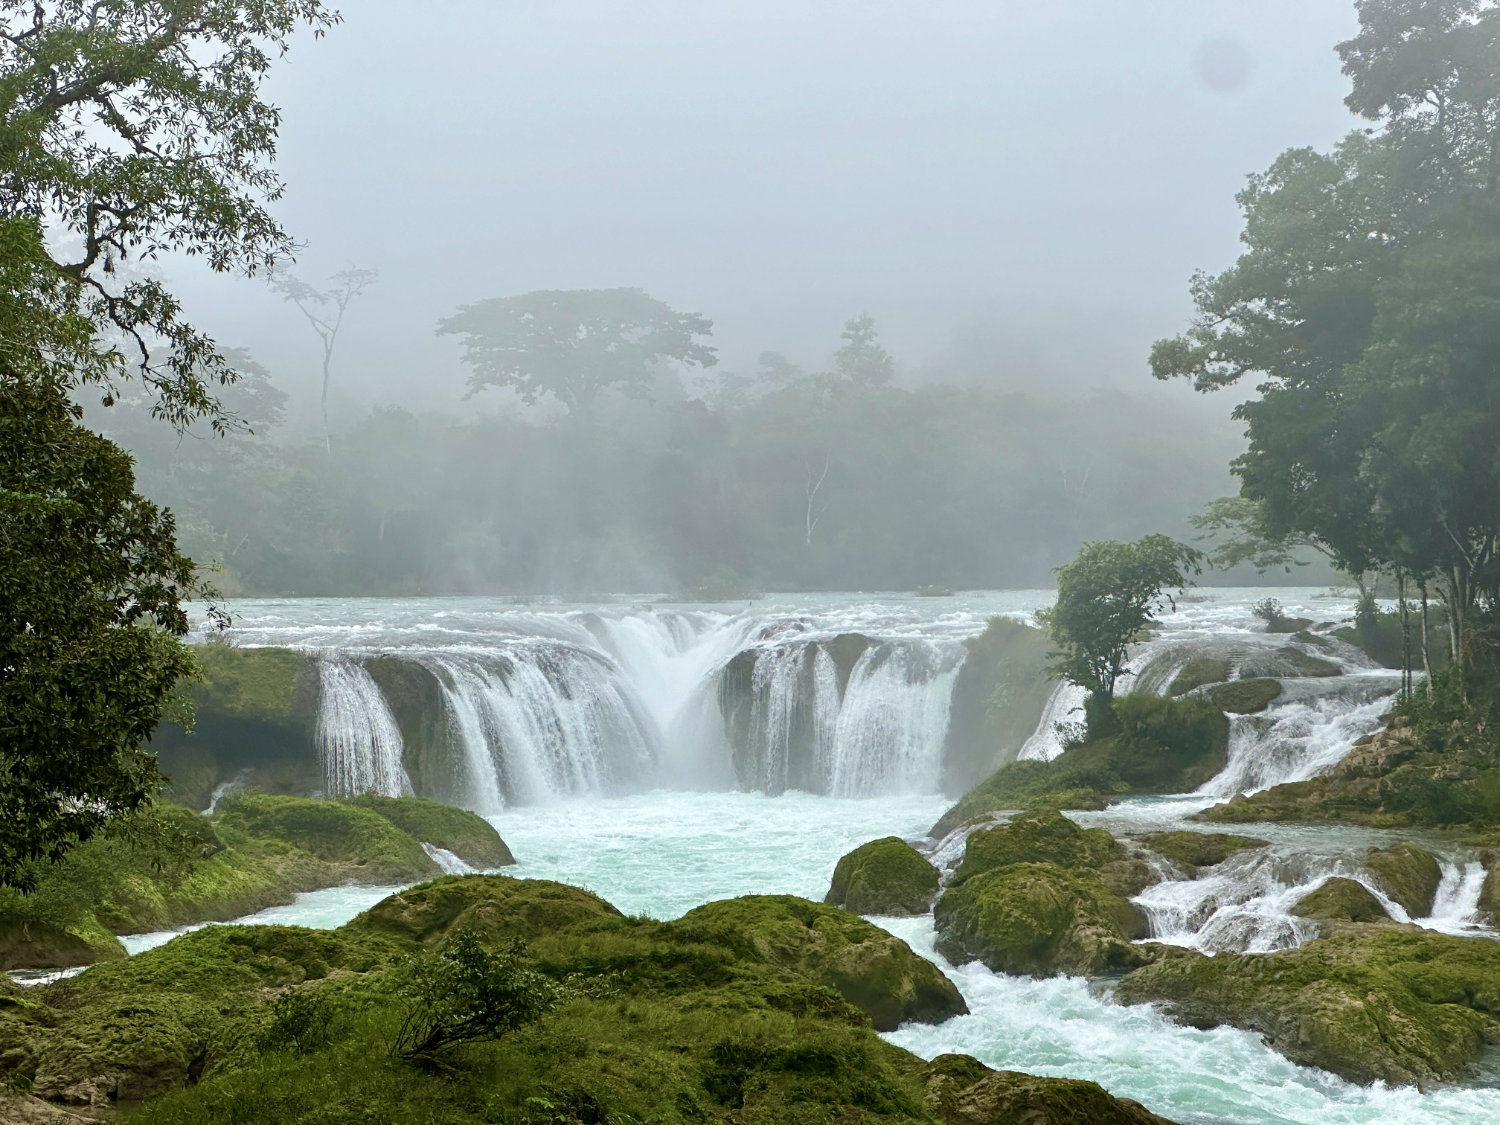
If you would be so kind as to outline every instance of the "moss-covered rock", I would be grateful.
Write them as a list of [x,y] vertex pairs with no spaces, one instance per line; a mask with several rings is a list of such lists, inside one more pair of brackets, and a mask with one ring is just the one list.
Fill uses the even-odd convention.
[[1015,863],[1044,862],[1068,868],[1098,868],[1111,861],[1123,858],[1123,850],[1108,832],[1102,829],[1084,829],[1057,811],[1043,809],[1022,814],[1002,825],[974,832],[968,837],[964,857],[951,880],[955,886],[974,876],[993,869]]
[[933,963],[915,953],[902,940],[846,911],[789,896],[747,896],[700,906],[668,926],[675,933],[718,942],[755,959],[778,966],[833,989],[867,1014],[878,1030],[889,1030],[906,1021],[937,1023],[968,1010],[958,990]]
[[997,972],[1043,976],[1062,974],[1096,975],[1141,966],[1148,958],[1132,940],[1146,935],[1147,921],[1140,909],[1108,888],[1097,874],[1043,862],[1011,864],[978,874],[947,890],[935,906],[939,951],[954,964],[978,960]]
[[444,876],[393,894],[346,924],[345,933],[412,946],[435,946],[457,929],[477,930],[488,941],[515,939],[527,940],[589,920],[620,917],[619,911],[603,899],[579,888],[546,880],[519,879],[497,875]]
[[91,964],[96,961],[125,956],[126,951],[115,935],[98,922],[92,914],[83,914],[65,926],[32,916],[14,903],[22,897],[0,894],[0,967],[6,970],[49,969]]
[[1237,852],[1269,846],[1269,842],[1261,839],[1231,834],[1176,830],[1148,834],[1140,839],[1147,847],[1195,874],[1198,868],[1215,866]]
[[1367,853],[1365,864],[1378,880],[1381,888],[1390,898],[1401,905],[1413,919],[1430,916],[1442,875],[1439,862],[1430,852],[1408,843],[1402,842],[1383,849],[1372,849]]
[[1207,688],[1201,693],[1203,697],[1225,712],[1233,714],[1251,714],[1263,711],[1282,694],[1282,685],[1276,679],[1261,677],[1235,680]]
[[1158,961],[1125,976],[1116,995],[1124,1002],[1162,1001],[1176,1017],[1197,1028],[1227,1024],[1261,1032],[1275,1049],[1297,1063],[1322,1067],[1354,1082],[1420,1083],[1457,1077],[1500,1031],[1500,943],[1455,937],[1403,926],[1350,927],[1292,950],[1268,954],[1219,953],[1211,958],[1186,950],[1165,951]]
[[992,1070],[968,1055],[946,1054],[932,1060],[923,1073],[928,1108],[946,1125],[996,1125],[1003,1122],[1030,1125],[1171,1125],[1133,1100],[1115,1098],[1095,1083],[1065,1078],[1044,1078],[1016,1072]]
[[1168,688],[1168,695],[1175,697],[1180,696],[1203,686],[1220,683],[1228,680],[1232,673],[1230,661],[1224,657],[1200,656],[1188,660],[1178,672]]
[[1389,917],[1378,898],[1356,880],[1335,876],[1300,899],[1290,911],[1296,916],[1323,921],[1342,921],[1362,923],[1389,921]]
[[416,840],[450,851],[473,867],[488,870],[514,865],[516,861],[509,849],[490,823],[471,811],[416,797],[394,798],[363,794],[352,801],[354,805],[375,811]]
[[1035,729],[1055,685],[1045,670],[1051,643],[1044,631],[1011,619],[998,617],[991,619],[983,633],[964,642],[968,652],[955,680],[943,753],[942,791],[962,794],[1004,763],[1012,760]]
[[413,882],[440,871],[415,838],[372,809],[341,802],[253,792],[237,794],[222,803],[219,812],[219,824],[255,837],[270,837],[287,842],[340,869],[346,882],[377,884]]
[[842,907],[857,914],[902,916],[925,914],[930,908],[939,884],[938,872],[925,857],[899,837],[886,837],[860,846],[841,858],[836,866],[825,902]]

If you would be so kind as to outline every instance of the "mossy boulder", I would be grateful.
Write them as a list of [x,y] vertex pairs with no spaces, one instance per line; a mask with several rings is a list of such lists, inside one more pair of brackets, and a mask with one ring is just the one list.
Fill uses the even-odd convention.
[[932,834],[943,835],[969,820],[994,812],[1045,804],[1049,795],[1086,790],[1095,797],[1133,793],[1189,793],[1220,772],[1227,763],[1229,722],[1222,710],[1202,698],[1173,699],[1133,694],[1116,700],[1108,713],[1110,733],[1066,750],[1051,762],[1029,761],[1006,764],[968,793],[936,823]]
[[1262,839],[1231,834],[1176,830],[1148,834],[1140,840],[1153,851],[1196,874],[1198,868],[1215,866],[1239,851],[1267,847],[1269,842]]
[[284,841],[340,869],[345,882],[373,884],[413,882],[440,871],[417,840],[375,810],[343,802],[250,792],[229,797],[219,808],[219,824],[255,837],[269,837]]
[[1168,950],[1154,963],[1126,975],[1116,995],[1123,1002],[1162,1001],[1173,1016],[1197,1028],[1229,1025],[1257,1031],[1293,1062],[1321,1067],[1356,1083],[1418,1084],[1456,1078],[1500,1032],[1500,943],[1462,938],[1395,925],[1347,928],[1292,950],[1266,954],[1219,953],[1210,958],[1187,950]]
[[1205,685],[1221,683],[1228,680],[1232,673],[1230,661],[1224,657],[1200,656],[1188,660],[1178,672],[1168,688],[1168,695],[1175,697],[1183,695]]
[[1002,825],[974,832],[968,837],[964,857],[953,877],[954,885],[989,870],[1015,863],[1044,862],[1067,868],[1096,868],[1123,857],[1123,850],[1108,832],[1102,829],[1085,829],[1056,810],[1043,809],[1022,814]]
[[1282,684],[1273,678],[1260,677],[1234,680],[1207,688],[1201,693],[1203,697],[1225,712],[1233,714],[1252,714],[1262,712],[1282,694]]
[[1067,869],[1051,862],[1015,863],[980,873],[947,890],[935,907],[939,951],[954,964],[978,960],[997,972],[1043,976],[1062,974],[1098,975],[1142,965],[1148,958],[1132,941],[1147,934],[1147,921],[1140,909],[1113,891],[1094,872]]
[[1003,763],[1013,759],[1034,730],[1056,685],[1045,671],[1051,642],[1044,631],[1010,618],[992,617],[983,633],[964,641],[967,653],[955,680],[943,752],[941,785],[944,792],[962,794]]
[[1343,921],[1361,923],[1389,922],[1389,917],[1378,898],[1356,880],[1335,876],[1299,900],[1291,910],[1295,916],[1323,921]]
[[49,969],[91,964],[98,961],[125,956],[126,951],[115,935],[89,914],[84,914],[65,926],[31,916],[7,903],[8,894],[0,897],[0,969],[10,970]]
[[1039,1077],[1013,1071],[994,1071],[968,1055],[946,1054],[931,1060],[923,1073],[927,1106],[946,1125],[996,1125],[1003,1122],[1030,1125],[1171,1125],[1166,1119],[1152,1113],[1133,1100],[1115,1098],[1096,1083],[1072,1079]]
[[846,911],[790,896],[747,896],[700,906],[669,925],[670,931],[681,936],[717,942],[755,960],[772,964],[829,987],[867,1014],[877,1030],[890,1030],[905,1022],[937,1023],[968,1010],[958,990],[933,963],[915,953],[902,940]]
[[939,874],[930,862],[900,837],[886,837],[860,846],[841,858],[835,868],[826,902],[857,914],[902,916],[926,914],[938,890]]
[[347,923],[343,931],[358,937],[382,940],[408,946],[435,946],[457,929],[475,930],[490,942],[514,939],[528,940],[587,921],[621,917],[620,912],[606,901],[582,889],[546,880],[519,879],[498,875],[443,876],[393,894]]
[[1424,918],[1430,915],[1442,876],[1440,864],[1430,852],[1411,844],[1403,842],[1381,849],[1370,849],[1364,861],[1386,894],[1405,909],[1411,918]]
[[416,797],[390,797],[363,795],[351,801],[356,806],[373,810],[419,842],[427,843],[451,852],[475,868],[489,870],[512,865],[516,862],[510,850],[490,823],[471,811]]

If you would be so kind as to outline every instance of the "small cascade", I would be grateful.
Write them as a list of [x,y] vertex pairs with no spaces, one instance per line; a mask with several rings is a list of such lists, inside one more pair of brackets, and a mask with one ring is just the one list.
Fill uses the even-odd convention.
[[[1233,716],[1226,768],[1198,790],[1205,796],[1225,797],[1315,777],[1336,765],[1359,739],[1377,730],[1390,705],[1390,695],[1382,693],[1370,700],[1370,684],[1355,683],[1346,691],[1275,704],[1263,714]],[[1383,693],[1389,688],[1382,680],[1372,684]]]
[[1044,709],[1035,731],[1023,744],[1017,756],[1017,761],[1051,761],[1065,750],[1058,727],[1083,721],[1086,690],[1070,683],[1061,682],[1054,689]]
[[460,875],[477,873],[477,869],[473,867],[455,853],[424,841],[421,846],[428,856],[445,874]]
[[788,789],[850,797],[937,791],[953,686],[963,655],[962,645],[921,639],[876,640],[846,633],[837,637],[771,641],[739,653],[726,667],[719,683],[720,704],[731,743],[740,786],[776,794]]
[[364,792],[396,797],[413,791],[402,764],[403,743],[401,733],[381,691],[362,664],[351,660],[324,660],[319,666],[321,689],[315,735],[327,793],[338,796],[353,796]]
[[1487,872],[1483,865],[1475,860],[1461,864],[1445,860],[1442,864],[1442,878],[1435,896],[1431,916],[1417,921],[1419,925],[1446,933],[1462,935],[1482,929],[1479,917],[1479,904]]
[[600,794],[649,779],[654,757],[648,723],[622,688],[617,669],[602,655],[551,642],[526,642],[499,653],[437,654],[423,659],[440,678],[454,734],[459,744],[470,787],[470,803],[480,814],[493,814],[509,803],[537,803],[571,795]]
[[[827,792],[837,797],[932,791],[937,787],[940,760],[958,662],[927,646],[902,645],[868,647],[852,669],[834,724]],[[837,686],[832,659],[819,650],[817,699],[826,699]]]
[[1357,881],[1376,897],[1391,918],[1402,923],[1412,921],[1406,911],[1388,896],[1356,856],[1257,851],[1239,852],[1197,879],[1177,879],[1154,885],[1133,900],[1147,913],[1152,940],[1212,952],[1224,950],[1257,953],[1294,947],[1318,935],[1318,923],[1292,914],[1297,903],[1335,876]]

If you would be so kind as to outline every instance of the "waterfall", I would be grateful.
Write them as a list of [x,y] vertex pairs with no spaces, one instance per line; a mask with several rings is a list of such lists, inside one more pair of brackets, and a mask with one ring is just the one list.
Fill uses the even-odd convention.
[[528,641],[501,653],[434,654],[423,659],[438,675],[470,784],[471,804],[480,814],[493,814],[509,803],[539,803],[570,795],[596,795],[649,779],[654,761],[653,740],[644,719],[619,682],[618,669],[604,656],[557,643]]
[[469,874],[476,873],[477,869],[473,867],[455,853],[432,844],[424,842],[421,846],[428,856],[446,874]]
[[396,797],[413,791],[402,764],[403,743],[400,731],[380,690],[361,663],[343,660],[324,660],[319,666],[321,688],[315,735],[327,792],[340,797],[367,793]]
[[1466,934],[1481,928],[1479,920],[1479,903],[1487,873],[1483,865],[1475,860],[1461,864],[1443,860],[1441,881],[1437,890],[1430,917],[1418,920],[1419,925],[1451,934]]
[[[834,722],[827,791],[836,796],[859,796],[936,790],[954,680],[959,664],[926,645],[871,646],[862,653],[852,671]],[[833,661],[820,649],[818,655],[817,698],[824,701],[836,689]]]
[[1232,716],[1226,768],[1198,790],[1205,796],[1228,797],[1241,792],[1253,792],[1283,783],[1310,779],[1332,768],[1351,750],[1357,740],[1377,730],[1391,702],[1388,693],[1369,701],[1367,685],[1354,684],[1349,694],[1334,694],[1274,704],[1264,714]]
[[1017,756],[1018,761],[1051,761],[1062,753],[1064,749],[1058,730],[1058,725],[1082,721],[1084,702],[1087,696],[1087,690],[1067,682],[1060,682],[1054,689],[1046,704],[1035,731],[1023,744]]

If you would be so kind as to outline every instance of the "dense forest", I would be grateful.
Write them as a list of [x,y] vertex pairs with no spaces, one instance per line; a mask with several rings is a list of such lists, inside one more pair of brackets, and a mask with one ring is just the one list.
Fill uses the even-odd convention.
[[467,400],[462,416],[378,406],[334,411],[334,432],[292,439],[278,382],[246,356],[237,355],[242,378],[220,397],[254,432],[175,434],[152,419],[144,397],[97,413],[97,424],[135,454],[141,491],[174,510],[183,547],[194,559],[222,566],[215,583],[227,594],[324,594],[682,592],[737,594],[766,589],[903,589],[935,584],[963,588],[1043,585],[1086,537],[1131,537],[1155,528],[1186,530],[1184,517],[1232,487],[1225,467],[1235,430],[1197,403],[1103,389],[1071,396],[936,384],[905,388],[839,371],[806,372],[771,354],[752,377],[655,364],[645,387],[606,390],[586,419],[558,409],[555,400],[497,407],[483,394]]

